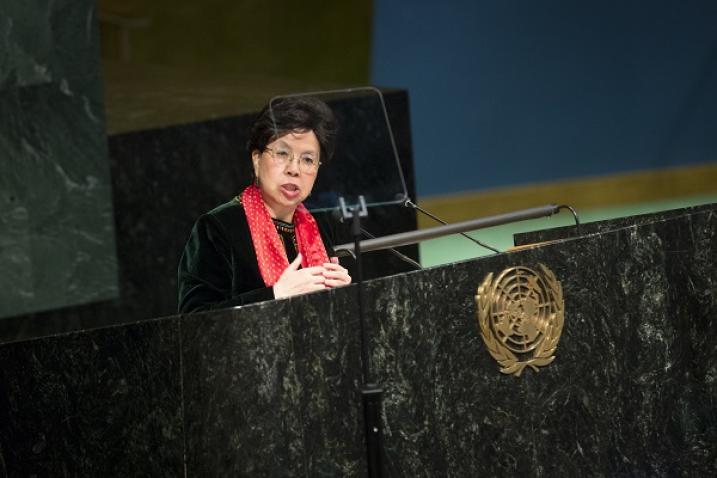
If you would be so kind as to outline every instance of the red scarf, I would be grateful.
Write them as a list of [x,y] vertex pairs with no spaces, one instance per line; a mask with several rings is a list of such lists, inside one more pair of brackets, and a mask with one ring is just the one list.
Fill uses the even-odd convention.
[[[260,189],[255,185],[251,185],[244,190],[241,197],[257,258],[259,269],[266,286],[272,286],[276,283],[283,272],[289,265],[286,250],[263,200]],[[302,268],[321,265],[329,261],[316,221],[303,204],[299,204],[293,215],[298,252],[302,255]]]

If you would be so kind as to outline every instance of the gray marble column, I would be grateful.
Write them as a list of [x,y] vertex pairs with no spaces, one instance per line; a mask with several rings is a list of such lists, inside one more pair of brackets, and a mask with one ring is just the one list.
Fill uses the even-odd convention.
[[96,18],[96,2],[89,0],[33,1],[10,0],[0,3],[0,272],[0,318],[116,297],[118,292],[112,202],[103,113],[99,55],[99,42]]

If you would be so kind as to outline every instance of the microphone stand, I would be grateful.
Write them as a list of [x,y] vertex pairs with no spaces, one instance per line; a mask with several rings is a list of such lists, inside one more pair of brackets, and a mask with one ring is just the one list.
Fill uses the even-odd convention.
[[356,274],[356,281],[358,297],[358,308],[360,324],[362,371],[363,385],[361,392],[364,416],[364,429],[368,475],[369,478],[384,478],[383,455],[384,457],[381,415],[381,406],[382,388],[371,380],[370,360],[364,304],[364,296],[362,272],[361,240],[362,234],[360,218],[369,216],[364,197],[360,194],[357,204],[350,208],[346,204],[343,197],[339,197],[339,205],[342,216],[345,220],[351,219],[351,232],[354,239],[354,245],[353,252],[357,263]]

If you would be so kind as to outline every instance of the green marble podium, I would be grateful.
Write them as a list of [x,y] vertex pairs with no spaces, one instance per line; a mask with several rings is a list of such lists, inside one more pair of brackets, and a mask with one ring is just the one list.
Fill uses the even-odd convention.
[[[641,477],[714,476],[717,463],[717,205],[706,206],[588,225],[576,237],[571,230],[538,232],[532,239],[553,237],[554,242],[517,251],[369,281],[365,290],[373,370],[384,389],[383,419],[388,476],[552,476],[636,476]],[[360,360],[355,286],[206,314],[177,316],[2,345],[0,353],[0,476],[301,476],[366,476],[360,405]],[[520,377],[502,374],[479,336],[474,298],[478,284],[488,275],[518,265],[533,267],[546,264],[562,283],[566,319],[554,362],[536,372],[526,368]]]

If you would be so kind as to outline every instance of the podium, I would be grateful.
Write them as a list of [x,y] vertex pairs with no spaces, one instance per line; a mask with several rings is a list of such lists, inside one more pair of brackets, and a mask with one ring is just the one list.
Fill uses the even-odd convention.
[[[367,281],[365,295],[373,372],[384,389],[383,416],[388,476],[691,476],[714,476],[717,464],[717,204],[585,225],[577,237],[572,228],[526,235],[523,242],[552,241],[513,252]],[[362,428],[359,334],[355,286],[204,314],[169,317],[2,345],[0,356],[0,476],[244,476],[366,476]],[[475,291],[487,275],[517,266],[534,267],[546,265],[563,286],[564,324],[554,361],[537,372],[527,367],[519,377],[503,374],[483,342],[476,318]]]

